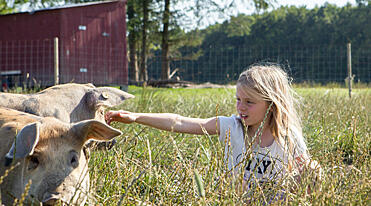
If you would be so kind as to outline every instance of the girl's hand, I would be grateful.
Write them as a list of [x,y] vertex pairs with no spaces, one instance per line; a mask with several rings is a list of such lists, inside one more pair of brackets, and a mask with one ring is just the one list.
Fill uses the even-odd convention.
[[109,124],[114,121],[116,121],[128,124],[135,122],[136,118],[134,114],[128,111],[121,110],[115,111],[109,110],[111,111],[106,112],[105,117],[105,121]]
[[295,180],[299,183],[303,180],[301,180],[305,172],[305,177],[311,177],[312,181],[313,182],[309,184],[307,188],[307,194],[311,194],[314,189],[319,189],[317,190],[321,191],[321,185],[322,179],[321,175],[322,171],[321,165],[315,160],[309,159],[305,159],[302,157],[297,157],[296,160],[299,165],[298,172],[300,173],[295,176],[294,175]]

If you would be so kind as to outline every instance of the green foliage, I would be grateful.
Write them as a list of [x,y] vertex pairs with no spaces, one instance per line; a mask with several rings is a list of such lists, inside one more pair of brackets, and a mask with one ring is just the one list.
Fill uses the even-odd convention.
[[5,0],[0,0],[0,14],[7,14],[12,13],[17,11],[16,7],[25,3],[29,2],[29,0],[14,0],[13,2]]
[[[226,38],[227,40],[221,43],[220,46],[226,43],[233,44],[233,40],[253,47],[271,45],[279,45],[302,44],[302,46],[319,45],[325,45],[329,46],[346,44],[349,41],[356,45],[365,45],[365,41],[369,41],[370,31],[366,25],[371,24],[368,20],[371,5],[365,6],[353,7],[350,5],[340,8],[334,5],[328,4],[324,4],[326,5],[309,10],[304,7],[281,7],[270,12],[266,12],[259,15],[255,14],[249,15],[240,14],[223,23],[226,26],[217,28],[213,25],[202,32],[209,38],[214,39],[213,36],[220,36],[219,38]],[[230,38],[234,36],[244,36],[235,40]],[[203,43],[208,45],[208,42]],[[214,46],[219,47],[219,45]]]
[[[115,205],[119,202],[123,205],[138,205],[142,204],[159,205],[225,205],[249,203],[255,205],[262,205],[272,195],[280,194],[283,188],[286,192],[286,199],[277,200],[276,205],[368,205],[371,200],[369,195],[371,184],[370,159],[371,155],[370,116],[371,92],[370,88],[362,89],[355,89],[352,98],[348,98],[347,89],[311,88],[303,88],[299,86],[295,89],[303,98],[303,105],[302,109],[304,132],[312,158],[320,162],[323,170],[322,181],[317,182],[318,189],[313,188],[312,193],[306,194],[308,185],[312,185],[314,174],[309,172],[303,174],[302,180],[295,190],[288,190],[286,183],[278,184],[268,184],[263,188],[257,189],[248,195],[239,190],[238,181],[231,185],[231,179],[226,174],[225,166],[223,162],[223,147],[219,142],[217,136],[176,134],[159,130],[136,124],[127,125],[119,123],[113,123],[114,127],[122,130],[124,134],[118,138],[118,143],[112,150],[93,153],[89,163],[94,203],[98,205]],[[129,86],[129,92],[136,95],[135,99],[128,100],[122,105],[115,109],[123,109],[135,112],[172,112],[187,116],[198,117],[209,117],[217,115],[230,115],[235,113],[235,89],[170,89],[144,88]]]
[[248,16],[240,14],[234,18],[233,15],[228,23],[227,22],[223,23],[223,26],[226,31],[228,31],[227,35],[228,37],[239,36],[246,36],[250,34],[251,30],[251,25],[253,25],[255,23],[256,19],[252,16]]
[[[326,5],[309,10],[304,7],[281,7],[270,12],[248,15],[240,14],[221,24],[212,25],[205,29],[192,31],[186,34],[190,37],[198,36],[200,44],[185,46],[179,49],[179,60],[171,63],[177,68],[185,68],[180,75],[184,80],[207,82],[205,81],[224,83],[233,80],[248,65],[262,61],[278,62],[288,69],[292,70],[294,79],[299,82],[307,80],[315,80],[322,84],[330,81],[343,83],[346,75],[346,65],[347,61],[346,46],[349,41],[352,45],[352,63],[353,71],[359,81],[370,82],[369,70],[370,60],[366,57],[370,54],[371,36],[371,23],[368,19],[371,11],[371,4],[357,6],[347,5],[341,8],[331,4]],[[151,70],[156,71],[156,64],[151,64]],[[188,61],[188,56],[192,56],[192,61]],[[215,73],[219,75],[209,75]]]
[[13,10],[13,8],[10,8],[7,3],[8,2],[4,0],[0,0],[0,14],[2,14],[11,13]]

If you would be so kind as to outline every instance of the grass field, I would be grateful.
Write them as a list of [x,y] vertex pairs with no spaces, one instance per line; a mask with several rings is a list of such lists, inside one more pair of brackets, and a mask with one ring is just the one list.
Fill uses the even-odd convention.
[[[370,170],[371,162],[371,120],[371,89],[354,89],[351,100],[346,89],[310,88],[295,88],[299,95],[303,97],[302,113],[303,125],[303,131],[312,157],[321,163],[323,169],[322,179],[312,193],[307,194],[306,190],[314,177],[313,173],[308,172],[303,175],[301,183],[293,190],[288,189],[288,183],[268,184],[263,188],[258,188],[248,194],[239,189],[238,181],[231,183],[230,177],[226,175],[226,168],[223,162],[223,147],[216,136],[200,135],[187,135],[161,131],[137,124],[127,125],[113,122],[112,126],[123,131],[123,135],[118,138],[118,143],[112,150],[93,153],[89,163],[90,169],[93,202],[99,205],[231,205],[240,205],[246,203],[257,205],[262,205],[269,201],[269,195],[285,190],[287,196],[273,203],[279,205],[371,205],[371,174]],[[125,101],[118,109],[123,109],[135,112],[168,112],[195,117],[209,117],[217,115],[224,115],[229,116],[235,113],[235,89],[166,89],[129,87],[129,93],[136,95],[135,99]]]

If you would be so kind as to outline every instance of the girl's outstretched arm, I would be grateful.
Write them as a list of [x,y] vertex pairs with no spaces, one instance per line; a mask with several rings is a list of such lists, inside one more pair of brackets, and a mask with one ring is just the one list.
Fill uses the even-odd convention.
[[199,134],[199,135],[204,134],[202,128],[204,128],[207,133],[211,135],[218,134],[219,123],[216,117],[209,118],[205,119],[199,118],[191,118],[182,116],[177,114],[169,113],[134,113],[127,111],[121,110],[116,111],[108,111],[105,115],[105,120],[109,125],[112,121],[116,121],[128,124],[133,123],[133,122],[153,127],[159,129],[178,133]]

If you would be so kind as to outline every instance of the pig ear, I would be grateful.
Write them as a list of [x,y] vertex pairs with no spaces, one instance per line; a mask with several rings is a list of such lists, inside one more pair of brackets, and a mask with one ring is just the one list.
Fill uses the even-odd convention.
[[6,155],[6,166],[9,166],[13,159],[20,159],[33,154],[35,146],[37,145],[39,138],[39,132],[40,124],[39,122],[35,122],[27,125],[17,134],[11,148],[10,149]]
[[122,133],[121,131],[114,128],[106,124],[96,120],[84,120],[74,124],[73,128],[76,133],[77,134],[81,137],[84,143],[89,140],[91,139],[99,141],[108,141],[117,136],[121,135]]

